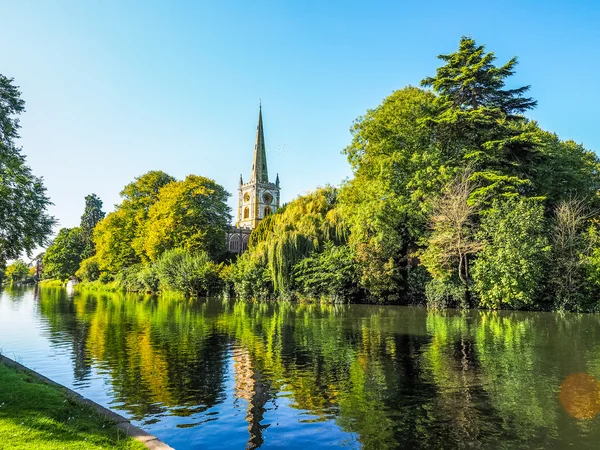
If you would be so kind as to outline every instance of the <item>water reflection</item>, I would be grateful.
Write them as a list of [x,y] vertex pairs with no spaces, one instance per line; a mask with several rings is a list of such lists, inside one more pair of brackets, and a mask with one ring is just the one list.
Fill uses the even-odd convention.
[[[597,412],[569,416],[559,401],[560,386],[569,374],[583,373],[600,378],[600,319],[596,316],[484,311],[432,313],[418,308],[382,307],[359,305],[313,305],[282,303],[247,303],[216,300],[192,301],[181,298],[160,298],[114,294],[79,294],[69,299],[63,289],[41,289],[29,314],[39,315],[52,347],[69,348],[74,387],[85,386],[99,376],[105,381],[112,404],[177,448],[279,448],[343,446],[372,449],[403,448],[594,448],[600,435]],[[0,311],[11,311],[2,305],[19,302],[33,291],[5,291],[0,299]],[[586,397],[591,409],[600,403]],[[581,412],[580,401],[568,405]],[[579,393],[577,383],[569,388]],[[44,365],[42,357],[35,367]]]

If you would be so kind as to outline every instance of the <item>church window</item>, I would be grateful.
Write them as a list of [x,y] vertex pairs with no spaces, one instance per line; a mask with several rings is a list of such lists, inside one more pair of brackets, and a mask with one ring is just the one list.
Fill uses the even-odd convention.
[[245,202],[249,202],[250,200],[250,195],[247,191],[244,196],[244,200]]
[[273,200],[273,196],[269,193],[268,192],[263,195],[263,202],[268,205],[270,205],[271,204]]
[[264,210],[264,217],[265,217],[271,214],[272,212],[271,208],[269,207],[265,207]]
[[232,252],[238,253],[240,250],[240,240],[239,236],[235,235],[233,235],[230,240],[229,246],[229,250]]
[[250,218],[249,217],[249,208],[247,207],[245,208],[244,209],[244,219]]

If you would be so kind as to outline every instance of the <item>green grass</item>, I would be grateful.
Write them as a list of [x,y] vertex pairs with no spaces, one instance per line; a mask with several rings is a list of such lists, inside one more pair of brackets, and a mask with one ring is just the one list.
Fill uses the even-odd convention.
[[62,280],[54,279],[50,279],[46,280],[39,281],[39,285],[45,287],[59,287],[63,286],[63,282]]
[[117,429],[112,421],[99,414],[90,406],[79,404],[58,387],[45,384],[26,373],[0,363],[0,449],[34,449],[38,450],[55,449],[147,449],[143,444],[126,436],[124,431]]
[[96,281],[86,282],[82,282],[74,286],[75,291],[87,291],[110,292],[125,292],[123,288],[116,282],[114,281],[107,283],[103,283],[97,280]]

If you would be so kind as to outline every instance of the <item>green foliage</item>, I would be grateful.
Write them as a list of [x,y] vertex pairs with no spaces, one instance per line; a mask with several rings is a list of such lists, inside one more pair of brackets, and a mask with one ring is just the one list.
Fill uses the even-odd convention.
[[453,307],[465,307],[470,306],[467,302],[468,295],[467,292],[467,286],[454,277],[448,278],[434,278],[427,283],[425,289],[425,295],[428,307],[434,309],[443,309]]
[[256,257],[251,250],[241,255],[229,268],[226,280],[233,285],[236,295],[243,299],[270,299],[273,295],[273,283],[266,263],[263,258]]
[[160,189],[176,179],[161,171],[151,171],[139,177],[125,187],[121,193],[123,200],[121,204],[117,206],[114,212],[109,214],[95,226],[94,241],[101,271],[115,274],[121,269],[145,260],[142,235],[148,216],[148,210],[157,200]]
[[74,275],[79,268],[86,245],[81,228],[78,227],[74,228],[62,228],[52,243],[47,249],[42,259],[45,278],[59,279],[62,280]]
[[93,239],[93,232],[96,225],[105,217],[105,213],[102,210],[102,206],[103,202],[94,193],[85,197],[85,207],[84,212],[81,218],[81,222],[80,227],[85,244],[85,248],[82,255],[82,258],[89,258],[95,254],[95,249]]
[[435,111],[434,105],[435,95],[414,87],[408,87],[395,92],[384,100],[382,104],[356,121],[352,129],[353,138],[351,144],[344,150],[356,176],[340,190],[340,211],[350,230],[349,243],[355,252],[360,269],[360,284],[374,300],[399,301],[406,277],[409,254],[417,248],[417,243],[425,231],[430,207],[430,200],[441,188],[452,172],[444,163],[430,131],[421,123]]
[[4,272],[6,279],[11,283],[18,283],[23,282],[27,280],[29,276],[29,268],[26,263],[19,259],[7,266]]
[[329,240],[324,246],[323,252],[313,253],[296,264],[293,268],[293,276],[298,292],[303,296],[316,299],[323,298],[346,303],[357,298],[359,291],[357,287],[358,279],[354,252],[346,245],[336,246]]
[[192,296],[208,296],[218,294],[222,288],[222,283],[219,274],[221,269],[221,265],[215,264],[206,252],[201,252],[191,253],[181,249],[172,249],[164,252],[162,256],[156,262],[156,273],[160,282],[160,286],[166,290],[170,290],[180,292]]
[[138,227],[135,218],[127,208],[120,208],[113,212],[107,215],[107,217],[97,224],[94,233],[94,241],[100,269],[102,271],[114,274],[123,268],[139,262],[141,259],[136,252],[133,243],[138,231]]
[[508,307],[515,308],[535,306],[540,297],[550,248],[546,234],[543,207],[541,203],[534,200],[513,198],[500,201],[495,201],[491,210],[487,211],[482,221],[479,236],[484,245],[475,262],[473,269],[474,286],[480,299],[481,305],[490,308]]
[[[347,227],[336,209],[338,190],[331,187],[325,187],[298,198],[271,216],[252,233],[248,252],[236,261],[237,268],[230,275],[237,293],[247,293],[249,285],[259,288],[258,293],[249,295],[253,297],[268,292],[271,284],[274,291],[282,298],[288,298],[295,294],[293,275],[294,266],[309,255],[322,252],[328,242],[332,245],[342,244],[346,241]],[[268,275],[264,274],[264,269],[268,270]]]
[[148,219],[144,226],[143,235],[143,249],[148,259],[154,261],[166,250],[177,248],[181,248],[191,252],[207,252],[212,258],[217,259],[225,252],[226,231],[231,220],[230,209],[226,203],[229,193],[221,186],[212,180],[201,176],[190,175],[183,181],[172,182],[160,189],[156,202],[149,207],[148,214]]
[[15,141],[18,137],[19,121],[16,117],[24,111],[24,102],[20,97],[20,92],[11,79],[0,74],[0,267],[4,266],[7,260],[18,258],[23,251],[29,254],[37,247],[45,245],[55,223],[55,219],[47,214],[47,208],[51,204],[41,178],[34,176],[25,162],[25,158],[21,153],[21,149],[16,146]]
[[100,273],[99,264],[96,256],[93,256],[81,261],[79,268],[75,273],[75,276],[81,280],[89,282],[98,280]]

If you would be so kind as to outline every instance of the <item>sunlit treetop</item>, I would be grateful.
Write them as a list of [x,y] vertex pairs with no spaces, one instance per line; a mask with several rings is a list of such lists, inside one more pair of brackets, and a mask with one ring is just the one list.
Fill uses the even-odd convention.
[[428,77],[421,81],[422,86],[431,87],[443,100],[452,102],[453,106],[468,110],[475,110],[481,107],[494,108],[500,108],[506,115],[519,114],[536,107],[537,102],[531,98],[523,96],[531,87],[524,86],[513,89],[504,89],[506,79],[514,74],[518,59],[514,57],[502,66],[498,67],[494,64],[496,57],[494,52],[486,53],[484,45],[477,45],[474,39],[462,36],[458,51],[445,55],[439,55],[438,58],[446,63],[437,69],[435,77]]

